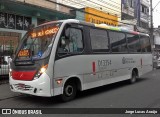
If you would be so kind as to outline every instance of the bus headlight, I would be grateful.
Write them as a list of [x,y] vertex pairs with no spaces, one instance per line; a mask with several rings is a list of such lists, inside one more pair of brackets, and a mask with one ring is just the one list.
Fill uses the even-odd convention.
[[12,76],[12,69],[10,67],[9,72],[9,76]]
[[46,65],[41,67],[40,69],[35,76],[34,80],[35,79],[36,79],[40,77],[47,69],[48,68],[48,64]]
[[40,73],[43,74],[46,70],[45,66],[44,68],[43,66],[40,70]]

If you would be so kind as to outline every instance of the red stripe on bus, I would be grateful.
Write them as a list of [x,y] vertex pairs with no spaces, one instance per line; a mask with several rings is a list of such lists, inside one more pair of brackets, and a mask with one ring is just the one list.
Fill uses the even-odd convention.
[[96,67],[95,62],[92,62],[92,69],[94,76],[96,73],[95,70],[96,72]]
[[143,64],[142,58],[141,59],[141,68]]
[[16,80],[24,80],[29,81],[33,80],[34,76],[36,73],[36,71],[14,71],[13,69],[12,74],[12,78]]

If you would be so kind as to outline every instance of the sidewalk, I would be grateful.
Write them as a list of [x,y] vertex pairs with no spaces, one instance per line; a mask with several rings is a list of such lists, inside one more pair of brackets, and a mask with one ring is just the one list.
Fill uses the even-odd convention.
[[1,84],[0,87],[0,100],[4,100],[2,99],[13,97],[21,95],[19,93],[15,93],[11,91],[8,83],[6,84]]

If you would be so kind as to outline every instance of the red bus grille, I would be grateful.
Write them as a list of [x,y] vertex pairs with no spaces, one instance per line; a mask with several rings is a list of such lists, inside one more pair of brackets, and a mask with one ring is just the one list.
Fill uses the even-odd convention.
[[33,79],[35,75],[36,71],[14,71],[13,69],[12,74],[12,78],[16,80],[24,80],[28,81],[33,80]]

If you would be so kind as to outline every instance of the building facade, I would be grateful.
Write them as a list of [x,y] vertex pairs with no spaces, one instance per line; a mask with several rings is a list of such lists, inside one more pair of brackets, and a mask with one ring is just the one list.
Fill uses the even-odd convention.
[[86,7],[85,10],[85,21],[94,23],[99,24],[105,24],[114,26],[118,26],[118,19],[117,15],[112,15],[108,13],[103,12],[95,9],[94,8]]
[[124,21],[128,20],[131,25],[133,29],[134,30],[147,33],[149,32],[149,9],[150,5],[149,4],[149,0],[122,0],[122,21]]
[[80,9],[88,7],[90,7],[104,12],[109,13],[113,15],[117,15],[120,19],[121,17],[121,0],[56,0],[60,3],[73,7]]
[[108,13],[92,8],[88,7],[82,9],[78,9],[71,12],[77,17],[75,17],[76,19],[84,21],[93,23],[98,24],[105,24],[113,26],[118,26],[119,23],[117,15],[112,15]]
[[117,26],[119,21],[121,18],[121,0],[114,0],[110,1],[102,0],[73,0],[60,0],[60,3],[67,5],[71,7],[73,7],[77,10],[71,11],[75,14],[76,18],[77,19],[98,24],[103,23],[108,25]]
[[153,48],[154,52],[153,50],[155,56],[156,56],[160,57],[160,25],[159,27],[154,29],[154,43]]

